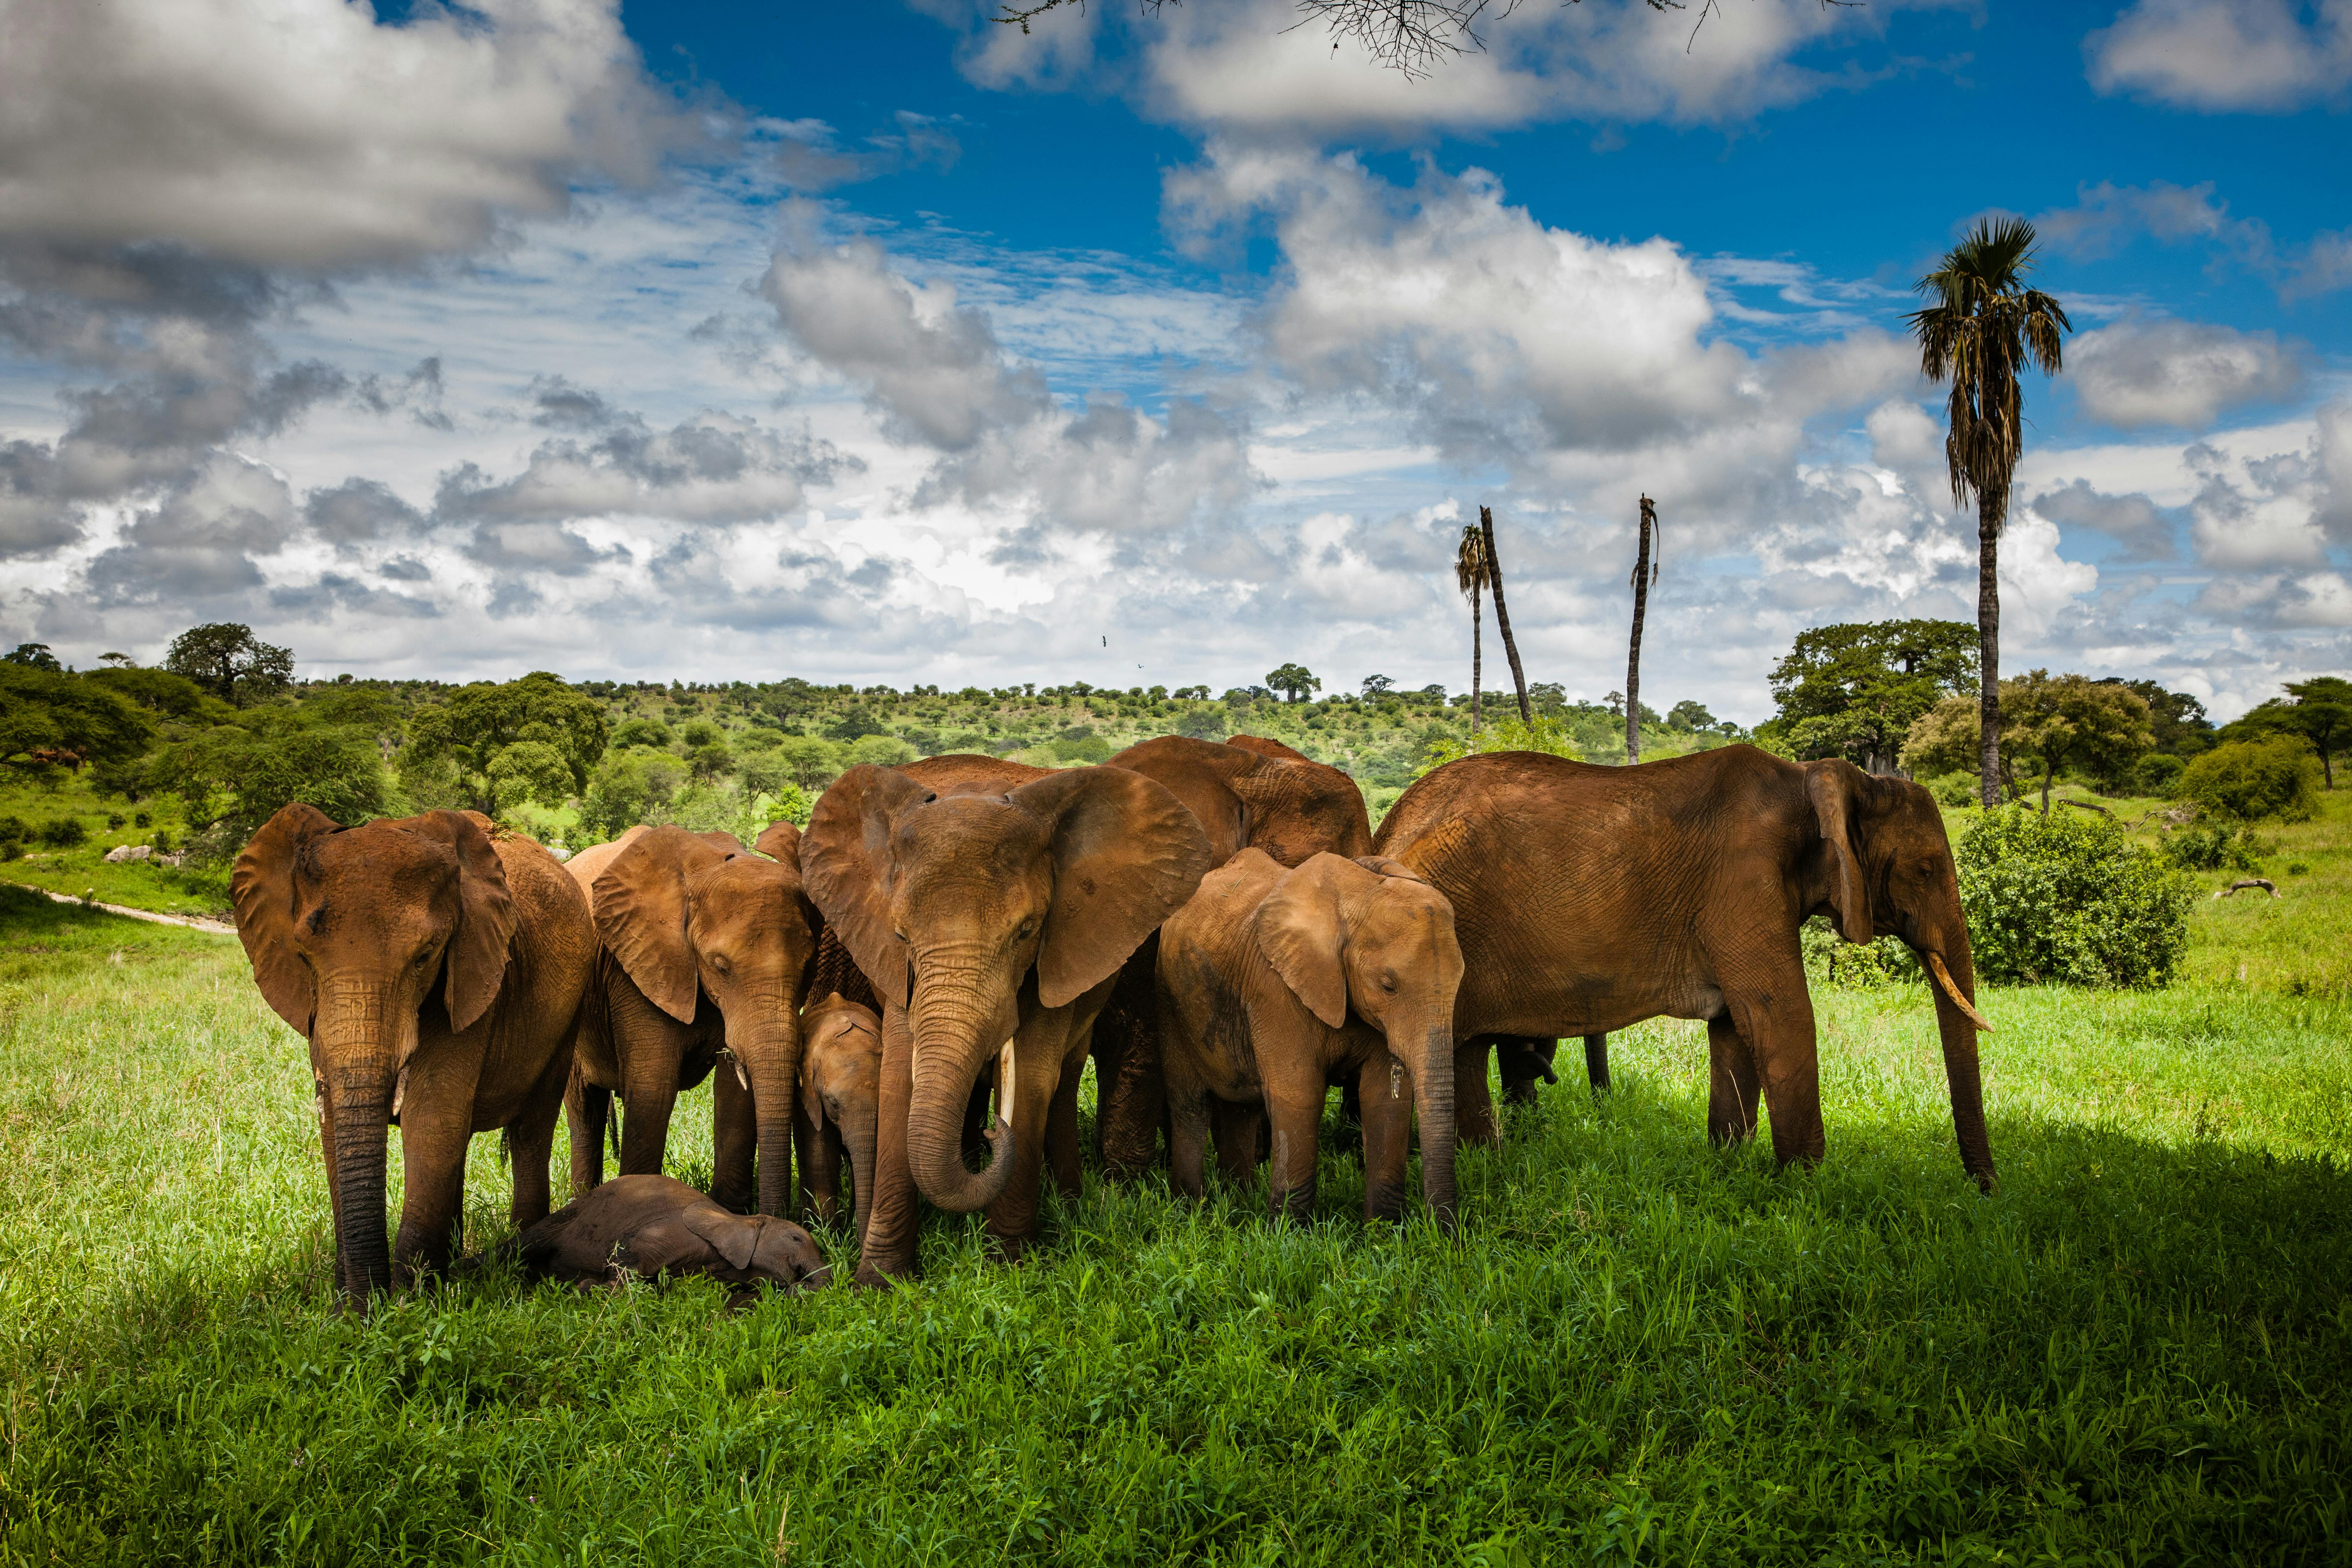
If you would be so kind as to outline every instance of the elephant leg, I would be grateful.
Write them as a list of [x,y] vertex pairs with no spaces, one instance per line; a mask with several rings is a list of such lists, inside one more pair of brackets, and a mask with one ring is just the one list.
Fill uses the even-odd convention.
[[919,1199],[908,1159],[908,1121],[912,1091],[912,1036],[903,1010],[886,1005],[878,1089],[879,1123],[877,1131],[874,1191],[856,1280],[862,1286],[877,1287],[894,1279],[912,1279],[917,1271]]
[[1353,1072],[1345,1072],[1339,1082],[1341,1100],[1339,1132],[1336,1143],[1337,1148],[1361,1148],[1363,1131],[1363,1110],[1359,1085]]
[[812,1095],[803,1095],[795,1105],[793,1142],[802,1194],[802,1219],[805,1222],[832,1223],[839,1212],[841,1141],[836,1129],[818,1127],[811,1112]]
[[1211,1106],[1221,1181],[1236,1188],[1245,1187],[1253,1182],[1263,1157],[1268,1125],[1263,1098],[1250,1102],[1213,1101]]
[[1158,936],[1155,931],[1123,965],[1108,1003],[1096,1021],[1090,1042],[1097,1072],[1097,1132],[1099,1154],[1106,1175],[1123,1184],[1138,1179],[1153,1164],[1163,1127],[1172,1132],[1159,1034],[1160,1024],[1156,983]]
[[1403,1065],[1383,1050],[1367,1058],[1356,1078],[1364,1111],[1365,1219],[1395,1221],[1402,1217],[1408,1193],[1408,1165],[1414,1093],[1411,1074]]
[[1537,1102],[1538,1082],[1557,1081],[1551,1067],[1558,1042],[1553,1040],[1524,1037],[1499,1037],[1496,1040],[1497,1076],[1502,1080],[1504,1103],[1514,1105],[1531,1105]]
[[331,1096],[327,1093],[322,1082],[314,1085],[320,1133],[321,1146],[329,1187],[333,1239],[332,1283],[334,1290],[344,1291],[349,1287],[345,1277],[342,1238],[345,1229],[341,1205],[339,1173]]
[[1707,1020],[1711,1068],[1707,1132],[1712,1142],[1722,1147],[1748,1140],[1755,1134],[1759,1095],[1759,1077],[1752,1052],[1727,1013]]
[[1748,1044],[1770,1122],[1775,1156],[1780,1164],[1819,1163],[1826,1150],[1820,1104],[1818,1049],[1815,1022],[1801,969],[1792,954],[1790,975],[1775,975],[1770,1002],[1761,1004],[1741,996],[1729,1000],[1729,1019]]
[[1586,1034],[1582,1037],[1590,1088],[1595,1092],[1610,1090],[1611,1085],[1607,1033]]
[[466,1158],[471,1130],[475,1073],[472,1066],[420,1064],[424,1049],[412,1058],[400,1116],[404,1188],[401,1215],[394,1244],[393,1277],[396,1289],[448,1265],[462,1209]]
[[1458,1045],[1455,1053],[1455,1088],[1457,1142],[1463,1145],[1494,1145],[1499,1142],[1492,1095],[1488,1082],[1488,1058],[1493,1040],[1492,1036],[1478,1036]]
[[614,1106],[611,1089],[589,1082],[576,1059],[565,1085],[564,1108],[571,1153],[571,1193],[576,1202],[602,1183],[604,1176],[604,1144]]
[[1213,1106],[1205,1084],[1189,1064],[1171,1056],[1164,1063],[1164,1082],[1170,1126],[1171,1184],[1182,1194],[1198,1202],[1205,1197],[1205,1152],[1212,1131]]
[[1276,1217],[1304,1221],[1311,1217],[1316,1195],[1319,1121],[1326,1099],[1326,1081],[1318,1065],[1267,1065],[1262,1060],[1265,1111],[1271,1125],[1273,1148],[1268,1186],[1269,1209]]
[[1082,1190],[1077,1102],[1086,1054],[1083,1050],[1066,1061],[1050,1104],[1045,1133],[1047,1162],[1058,1193],[1066,1199],[1077,1199]]
[[631,988],[610,1002],[622,1083],[619,1089],[625,1103],[619,1167],[621,1174],[659,1174],[663,1172],[668,1126],[674,1111],[689,1030]]
[[573,1078],[568,1044],[552,1058],[505,1131],[508,1142],[511,1184],[510,1222],[518,1231],[545,1218],[551,1211],[551,1164],[555,1123],[567,1097],[567,1087]]
[[758,1206],[754,1177],[757,1135],[755,1110],[752,1097],[737,1078],[737,1067],[731,1056],[720,1058],[713,1068],[714,1140],[712,1198],[724,1207],[740,1214],[749,1214]]
[[[1082,1062],[1083,1037],[1069,1009],[1043,1010],[1022,1026],[1022,1035],[1034,1038],[1040,1048],[1025,1055],[1016,1043],[1016,1059],[1043,1056],[1046,1064],[1045,1074],[1016,1075],[1014,1105],[999,1111],[1012,1125],[1013,1173],[1003,1194],[986,1208],[986,1227],[1004,1262],[1019,1262],[1039,1235],[1040,1195],[1047,1128],[1054,1103]],[[1049,1076],[1050,1082],[1033,1081]]]

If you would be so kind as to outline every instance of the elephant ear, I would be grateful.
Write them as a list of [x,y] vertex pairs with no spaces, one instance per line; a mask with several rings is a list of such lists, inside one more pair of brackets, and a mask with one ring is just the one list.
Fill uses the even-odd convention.
[[804,886],[826,927],[879,995],[903,1001],[908,991],[908,973],[902,944],[896,940],[889,913],[890,840],[893,822],[900,812],[936,797],[927,787],[894,769],[862,763],[847,771],[821,795],[800,845]]
[[435,810],[408,821],[406,830],[447,845],[456,856],[459,872],[460,919],[446,952],[446,1006],[453,1032],[461,1033],[480,1019],[497,999],[505,976],[519,920],[501,860],[491,837],[489,820],[478,813]]
[[238,857],[232,872],[231,889],[238,936],[252,965],[256,984],[271,1008],[291,1026],[308,1037],[314,1015],[314,997],[310,973],[291,942],[294,917],[293,871],[297,858],[316,838],[339,830],[339,826],[314,806],[299,802],[286,805],[267,821]]
[[625,847],[595,879],[592,890],[593,915],[599,938],[613,953],[632,983],[656,1006],[680,1023],[692,1023],[698,1001],[698,965],[688,940],[687,880],[690,873],[723,860],[733,851],[712,840],[723,836],[691,834],[672,826],[647,832]]
[[755,851],[798,871],[801,868],[801,830],[788,820],[781,819],[772,824],[759,836],[753,846]]
[[688,1209],[680,1215],[684,1226],[722,1256],[730,1268],[740,1270],[749,1268],[754,1255],[761,1226],[757,1219],[733,1215],[713,1206],[698,1205]]
[[1088,767],[1063,772],[1022,786],[1007,798],[1051,823],[1054,891],[1036,963],[1039,1002],[1045,1007],[1064,1006],[1108,977],[1196,889],[1211,861],[1211,848],[1197,818],[1167,788],[1142,774],[1118,768]]
[[1808,793],[1822,837],[1828,848],[1831,893],[1839,934],[1850,943],[1872,941],[1875,933],[1864,866],[1858,852],[1855,820],[1868,779],[1853,764],[1838,758],[1805,763]]
[[1419,873],[1401,861],[1383,855],[1365,855],[1351,858],[1354,864],[1384,878],[1404,880],[1425,886],[1431,885]]
[[1282,878],[1256,908],[1252,922],[1259,949],[1294,994],[1326,1026],[1336,1028],[1345,1024],[1349,1003],[1342,958],[1346,937],[1341,910],[1342,881],[1353,863],[1326,852],[1314,856]]

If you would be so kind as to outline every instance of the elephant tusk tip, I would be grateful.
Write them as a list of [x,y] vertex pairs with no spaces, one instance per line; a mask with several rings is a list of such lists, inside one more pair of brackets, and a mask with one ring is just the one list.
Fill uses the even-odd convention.
[[1995,1032],[1993,1026],[1981,1012],[1960,992],[1939,954],[1931,952],[1927,955],[1928,966],[1936,981],[1958,1010],[1968,1016],[1978,1029],[1985,1033]]
[[999,1054],[998,1118],[1009,1131],[1011,1127],[1015,1089],[1014,1040],[1008,1038]]

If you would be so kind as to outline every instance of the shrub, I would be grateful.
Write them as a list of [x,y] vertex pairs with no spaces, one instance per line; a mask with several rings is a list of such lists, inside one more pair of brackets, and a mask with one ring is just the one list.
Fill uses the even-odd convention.
[[1939,804],[1947,807],[1958,809],[1979,805],[1980,795],[1979,782],[1976,775],[1963,772],[1950,772],[1939,774],[1925,782],[1926,786]]
[[1815,916],[1800,927],[1801,949],[1810,984],[1856,990],[1876,989],[1899,981],[1918,981],[1923,973],[1916,955],[1898,936],[1881,937],[1868,943],[1853,944],[1843,942],[1826,916]]
[[2273,816],[2290,821],[2308,821],[2317,807],[2320,769],[2310,745],[2299,739],[2283,736],[2265,740],[2225,742],[2189,763],[2182,772],[2175,793],[2219,816],[2249,820]]
[[79,846],[87,841],[89,835],[86,826],[76,816],[55,818],[37,828],[37,837],[40,843],[56,848],[68,848]]
[[22,841],[12,838],[0,841],[0,862],[13,861],[21,858],[23,852]]
[[121,812],[110,813],[107,818],[107,826],[109,831],[120,830],[126,824],[126,818]]
[[887,733],[868,733],[856,738],[847,749],[848,764],[853,766],[868,763],[887,766],[898,765],[917,760],[915,749],[902,739]]
[[135,814],[132,820],[135,826],[144,829],[152,825],[152,814],[145,810],[141,810]]
[[1091,733],[1076,737],[1066,734],[1052,742],[1050,749],[1056,761],[1066,763],[1102,763],[1112,754],[1109,743],[1104,737]]
[[2186,827],[2166,838],[2159,852],[2169,862],[2187,870],[2211,871],[2227,868],[2249,871],[2258,870],[2258,857],[2269,849],[2247,826],[2220,822],[2210,822]]
[[32,828],[18,816],[0,816],[0,842],[20,843],[31,836]]
[[790,821],[797,827],[807,828],[813,811],[814,800],[795,784],[785,783],[768,795],[761,813],[767,822]]
[[2168,984],[2188,946],[2187,915],[2197,896],[2187,876],[2154,853],[2128,845],[2119,826],[2110,818],[2049,817],[2016,805],[1987,813],[1966,832],[1955,854],[1979,979],[1996,983],[2061,983],[2090,986],[2147,988]]
[[626,721],[614,730],[611,738],[611,745],[614,748],[646,746],[659,749],[670,746],[673,732],[659,720],[636,718]]
[[2168,797],[2176,787],[2186,764],[2179,756],[2158,752],[2142,758],[2135,771],[2133,780],[2136,788],[2143,795],[2158,797]]

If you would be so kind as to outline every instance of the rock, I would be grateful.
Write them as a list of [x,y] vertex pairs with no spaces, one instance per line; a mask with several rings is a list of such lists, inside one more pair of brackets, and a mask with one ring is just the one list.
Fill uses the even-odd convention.
[[123,845],[109,851],[103,858],[105,863],[113,864],[147,860],[152,853],[152,847],[145,845]]

